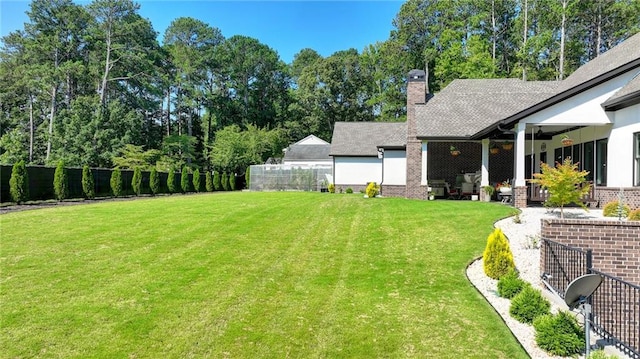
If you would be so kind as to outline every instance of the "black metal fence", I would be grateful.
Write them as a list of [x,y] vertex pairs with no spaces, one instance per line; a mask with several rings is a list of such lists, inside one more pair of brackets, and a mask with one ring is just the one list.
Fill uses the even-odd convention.
[[543,278],[546,284],[562,297],[571,281],[580,276],[590,273],[597,273],[604,277],[603,283],[595,292],[591,298],[592,312],[590,320],[593,330],[606,340],[613,344],[631,358],[640,359],[640,287],[592,268],[592,250],[584,250],[548,240],[543,238],[541,244],[541,255],[543,259]]

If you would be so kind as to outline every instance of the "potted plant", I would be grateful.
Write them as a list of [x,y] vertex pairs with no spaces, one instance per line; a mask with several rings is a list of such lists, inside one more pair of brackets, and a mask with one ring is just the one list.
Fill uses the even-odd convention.
[[489,149],[490,153],[494,155],[499,153],[499,148],[497,144],[495,143],[493,143]]
[[573,143],[573,139],[570,138],[567,134],[563,134],[561,137],[561,141],[564,147],[565,146],[571,146]]
[[488,202],[490,201],[492,197],[495,192],[495,188],[493,186],[487,185],[488,186],[483,186],[483,189],[486,195],[484,198],[485,201]]
[[427,189],[428,199],[431,200],[435,200],[435,196],[432,190],[432,187],[428,187]]
[[513,143],[511,142],[506,142],[502,143],[502,148],[505,150],[512,150],[513,146]]
[[455,157],[456,156],[460,155],[461,152],[454,146],[450,146],[450,151],[451,155]]
[[507,180],[500,183],[498,184],[496,188],[501,194],[511,194],[512,192],[511,184],[510,184],[509,180]]

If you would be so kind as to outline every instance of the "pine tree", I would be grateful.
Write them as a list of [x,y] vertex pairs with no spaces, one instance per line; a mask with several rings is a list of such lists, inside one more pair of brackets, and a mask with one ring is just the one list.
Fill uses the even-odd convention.
[[54,173],[54,189],[55,195],[57,200],[61,201],[68,197],[68,184],[67,173],[64,161],[60,160],[57,165],[56,169]]
[[498,227],[488,236],[486,247],[483,253],[483,263],[485,274],[491,278],[498,279],[510,271],[515,269],[515,266],[512,253],[510,249],[508,241],[502,231]]
[[83,191],[87,199],[91,199],[95,198],[95,186],[93,174],[89,166],[85,165],[82,172],[82,183]]
[[150,188],[152,194],[155,195],[159,192],[159,177],[156,168],[152,168],[150,174],[149,184]]
[[29,198],[29,184],[28,175],[25,164],[23,160],[15,163],[12,169],[10,181],[9,180],[10,188],[10,193],[13,201],[19,204],[28,200]]

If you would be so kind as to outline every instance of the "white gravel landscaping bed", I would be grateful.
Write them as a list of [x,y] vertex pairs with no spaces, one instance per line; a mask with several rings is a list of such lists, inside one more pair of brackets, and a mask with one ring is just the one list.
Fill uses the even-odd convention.
[[[522,278],[543,291],[546,297],[550,299],[552,312],[556,313],[559,309],[568,310],[564,302],[545,289],[540,279],[539,250],[541,219],[546,218],[560,218],[559,210],[550,211],[544,208],[525,208],[519,216],[521,223],[515,223],[513,216],[496,222],[495,227],[500,228],[508,238],[516,266]],[[467,276],[472,283],[502,317],[504,321],[532,358],[561,358],[552,356],[535,346],[535,332],[532,325],[523,324],[512,318],[509,314],[510,300],[498,296],[497,289],[497,281],[490,278],[484,274],[482,257],[472,263],[467,269]],[[603,219],[602,210],[592,210],[588,212],[578,208],[564,209],[564,218]],[[621,358],[626,357],[612,348],[607,348],[606,352],[614,354]]]

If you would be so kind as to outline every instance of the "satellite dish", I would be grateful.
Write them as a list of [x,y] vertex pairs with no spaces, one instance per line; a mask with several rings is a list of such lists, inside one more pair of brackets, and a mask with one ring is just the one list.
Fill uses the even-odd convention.
[[603,280],[602,276],[598,274],[586,274],[575,279],[569,284],[565,292],[565,302],[571,311],[572,310],[581,304],[585,303],[588,297],[590,297],[601,284]]

